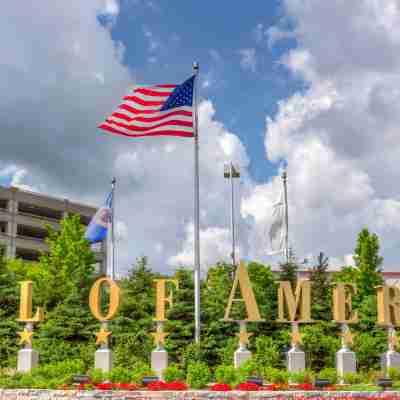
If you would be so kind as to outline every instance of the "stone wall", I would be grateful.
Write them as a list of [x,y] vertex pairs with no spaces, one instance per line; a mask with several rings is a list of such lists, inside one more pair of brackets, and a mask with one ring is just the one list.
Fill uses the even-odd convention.
[[139,391],[87,391],[31,389],[0,389],[0,400],[97,400],[206,400],[210,399],[215,400],[261,400],[266,399],[271,400],[296,399],[300,400],[309,399],[322,400],[322,398],[331,399],[344,399],[348,400],[352,397],[363,400],[374,399],[400,400],[400,391],[374,392],[321,392],[317,391],[311,392],[278,392],[264,391],[254,392],[232,391],[225,392],[195,391],[172,392],[164,391],[157,392]]

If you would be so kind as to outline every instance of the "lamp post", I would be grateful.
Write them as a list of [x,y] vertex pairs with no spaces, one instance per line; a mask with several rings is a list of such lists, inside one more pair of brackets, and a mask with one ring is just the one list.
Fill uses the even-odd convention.
[[235,241],[236,241],[235,230],[234,207],[234,178],[240,178],[240,173],[238,167],[234,166],[232,162],[224,165],[224,178],[230,179],[231,191],[231,224],[232,246],[232,251],[231,253],[232,263],[234,267],[236,266]]

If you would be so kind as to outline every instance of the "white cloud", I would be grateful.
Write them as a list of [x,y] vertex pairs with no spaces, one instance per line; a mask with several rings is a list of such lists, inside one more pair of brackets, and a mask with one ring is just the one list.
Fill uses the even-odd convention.
[[[400,198],[395,183],[400,179],[397,160],[400,155],[400,139],[396,132],[400,122],[400,102],[399,79],[400,56],[397,50],[400,40],[400,9],[397,1],[387,0],[378,3],[372,0],[344,3],[338,0],[327,3],[313,0],[306,8],[301,0],[284,0],[285,17],[295,22],[294,34],[297,40],[297,47],[286,52],[280,60],[294,76],[304,80],[306,89],[280,102],[277,114],[267,118],[265,144],[267,157],[274,163],[286,158],[288,165],[289,218],[291,241],[298,255],[323,252],[330,256],[334,264],[351,262],[349,255],[355,248],[357,233],[366,225],[380,237],[386,268],[393,268],[398,262],[398,237],[400,229]],[[271,182],[256,186],[243,201],[242,210],[243,216],[256,222],[250,237],[253,254],[262,257],[265,245],[265,227],[270,224],[270,204],[278,196],[279,186],[276,176]],[[274,40],[282,36],[279,28],[270,30]]]
[[245,70],[248,70],[252,72],[255,72],[257,63],[256,50],[255,48],[245,48],[239,50],[240,59],[240,63],[241,67]]

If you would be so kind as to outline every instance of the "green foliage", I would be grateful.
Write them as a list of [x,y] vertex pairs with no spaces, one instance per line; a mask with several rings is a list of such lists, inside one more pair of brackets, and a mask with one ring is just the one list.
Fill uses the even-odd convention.
[[371,234],[367,228],[364,228],[359,234],[357,241],[357,245],[355,249],[355,254],[354,259],[358,272],[356,278],[356,282],[360,299],[362,299],[366,296],[375,294],[375,287],[383,283],[382,275],[380,274],[383,258],[379,254],[379,240],[376,234]]
[[204,387],[209,383],[211,378],[211,374],[208,366],[206,363],[197,361],[192,363],[188,365],[186,381],[189,386],[194,389],[200,389]]
[[106,379],[111,382],[114,383],[130,383],[132,380],[132,373],[130,369],[129,370],[125,368],[121,367],[114,367],[111,371],[106,374]]
[[155,373],[151,368],[148,363],[140,361],[138,361],[130,368],[131,372],[131,383],[141,384],[144,377],[147,376],[153,376],[156,374]]
[[165,381],[167,382],[180,381],[184,381],[185,379],[185,374],[183,370],[179,364],[175,363],[171,363],[163,372],[163,376]]
[[219,365],[215,370],[215,381],[218,383],[224,383],[232,385],[238,384],[237,383],[238,378],[238,374],[237,370],[234,366],[230,365]]
[[258,336],[256,339],[256,345],[255,362],[260,366],[268,366],[277,367],[281,365],[281,353],[276,342],[274,342],[273,338],[266,336]]
[[362,374],[358,373],[348,372],[344,374],[344,382],[348,384],[353,385],[360,384],[364,382],[365,378]]
[[98,368],[90,370],[88,374],[91,380],[94,384],[97,384],[103,382],[105,379],[105,374],[101,369]]
[[289,378],[291,382],[300,384],[307,383],[312,383],[314,380],[314,376],[313,372],[309,370],[304,370],[306,371],[301,371],[289,373]]
[[394,381],[400,381],[400,370],[398,368],[390,367],[387,372],[390,379],[392,379]]
[[265,381],[269,383],[282,384],[287,384],[289,380],[289,374],[287,370],[282,370],[275,368],[269,367],[265,367],[263,373],[263,377]]
[[318,256],[317,264],[311,269],[310,280],[312,287],[312,313],[313,319],[330,321],[332,318],[331,303],[332,293],[329,275],[327,271],[329,266],[329,262],[322,252]]
[[338,376],[336,368],[331,368],[325,368],[320,371],[317,375],[319,379],[328,379],[331,384],[335,384],[338,383]]

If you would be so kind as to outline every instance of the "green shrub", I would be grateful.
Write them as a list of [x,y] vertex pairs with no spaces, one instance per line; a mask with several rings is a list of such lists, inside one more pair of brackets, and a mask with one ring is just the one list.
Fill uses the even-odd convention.
[[300,384],[305,383],[312,383],[314,380],[314,375],[312,371],[308,370],[303,370],[305,371],[301,371],[289,373],[289,379],[291,382]]
[[131,373],[131,383],[141,384],[142,383],[142,379],[146,376],[153,376],[156,374],[155,373],[148,364],[140,361],[133,366]]
[[185,377],[184,371],[181,369],[179,364],[175,363],[171,363],[163,372],[163,376],[165,381],[167,382],[178,381],[184,381]]
[[266,366],[277,367],[281,365],[281,355],[280,351],[276,342],[274,342],[272,338],[267,336],[260,336],[256,338],[256,349],[255,360],[259,367],[265,368]]
[[91,380],[94,384],[97,384],[103,382],[105,379],[105,375],[101,369],[95,368],[97,369],[90,370],[88,374]]
[[132,371],[131,373],[128,369],[121,367],[116,367],[106,374],[106,379],[112,382],[113,383],[130,383],[132,380]]
[[344,390],[349,391],[359,391],[378,392],[383,390],[378,386],[362,383],[358,384],[351,385],[344,389]]
[[227,365],[221,365],[216,368],[215,373],[215,379],[217,383],[224,383],[232,385],[236,384],[238,379],[238,375],[237,370],[233,367],[235,366]]
[[257,364],[255,360],[250,359],[250,360],[245,361],[237,370],[237,379],[236,384],[242,383],[246,381],[249,376],[262,376],[262,371],[260,371],[260,367]]
[[203,362],[198,361],[188,364],[187,375],[186,381],[189,386],[194,389],[200,389],[207,385],[210,381],[211,376],[210,371],[207,364]]
[[276,368],[269,367],[265,367],[264,370],[263,376],[264,380],[270,383],[283,384],[287,384],[289,379],[289,375],[288,371],[284,370],[280,370]]
[[394,381],[400,381],[400,370],[398,368],[390,367],[387,372],[388,372],[388,376]]
[[317,375],[319,379],[328,379],[331,384],[335,384],[338,383],[338,376],[336,368],[324,368]]
[[362,374],[350,372],[348,372],[344,374],[344,382],[351,385],[357,385],[363,383],[364,377]]

